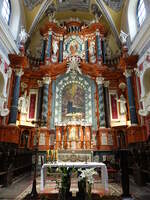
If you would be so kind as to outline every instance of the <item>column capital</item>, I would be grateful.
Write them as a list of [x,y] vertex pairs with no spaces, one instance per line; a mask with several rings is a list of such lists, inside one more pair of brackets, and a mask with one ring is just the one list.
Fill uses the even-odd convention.
[[134,68],[134,69],[136,76],[140,77],[141,76],[143,72],[138,69],[139,68]]
[[99,36],[100,36],[100,34],[99,29],[96,29],[96,35]]
[[49,77],[43,77],[43,84],[48,84],[49,85],[51,81],[51,78]]
[[134,70],[128,69],[127,68],[123,74],[126,78],[133,76],[132,75],[132,71]]
[[48,34],[51,35],[52,35],[52,31],[53,30],[49,29]]
[[42,87],[43,85],[43,81],[41,80],[37,80],[38,86],[38,87]]
[[16,75],[20,77],[24,74],[23,70],[20,68],[21,69],[16,69],[14,70]]
[[104,81],[104,87],[109,87],[110,81]]
[[60,36],[60,41],[63,41],[63,35]]
[[99,86],[99,84],[103,84],[104,82],[104,78],[102,77],[98,77],[96,78],[96,82]]

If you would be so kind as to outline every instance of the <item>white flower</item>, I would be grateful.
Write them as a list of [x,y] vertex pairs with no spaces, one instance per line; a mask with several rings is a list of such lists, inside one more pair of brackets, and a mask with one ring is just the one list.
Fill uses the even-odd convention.
[[77,171],[81,172],[81,173],[78,178],[79,182],[80,181],[85,178],[86,178],[86,179],[89,184],[93,184],[94,182],[93,175],[97,174],[97,173],[94,168],[89,168],[91,169],[86,169],[82,170],[84,169],[80,169]]

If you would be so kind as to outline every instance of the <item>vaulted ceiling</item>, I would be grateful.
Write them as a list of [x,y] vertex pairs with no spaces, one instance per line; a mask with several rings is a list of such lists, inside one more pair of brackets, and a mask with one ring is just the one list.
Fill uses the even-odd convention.
[[97,19],[101,23],[104,25],[107,31],[107,35],[108,43],[113,54],[117,54],[116,53],[119,49],[120,43],[119,36],[121,24],[121,19],[123,7],[123,0],[68,0],[23,0],[25,17],[26,21],[26,29],[32,39],[31,50],[36,48],[34,48],[38,39],[38,35],[37,30],[45,24],[49,20],[49,16],[54,16],[54,19],[60,23],[64,20],[68,20],[71,18],[77,18],[82,21],[89,23],[93,20]]

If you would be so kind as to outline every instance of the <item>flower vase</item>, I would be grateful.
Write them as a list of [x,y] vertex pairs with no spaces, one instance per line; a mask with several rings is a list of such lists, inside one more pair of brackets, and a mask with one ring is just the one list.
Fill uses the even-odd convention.
[[91,184],[87,182],[87,188],[88,200],[92,200],[92,184]]
[[86,179],[85,178],[79,181],[78,180],[78,185],[79,193],[78,191],[79,199],[80,199],[84,200],[86,195]]

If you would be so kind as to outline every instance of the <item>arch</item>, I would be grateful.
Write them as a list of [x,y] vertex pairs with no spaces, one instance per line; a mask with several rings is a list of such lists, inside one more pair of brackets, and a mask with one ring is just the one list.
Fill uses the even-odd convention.
[[39,22],[41,18],[44,14],[48,7],[52,4],[53,0],[48,1],[50,0],[44,0],[44,1],[41,6],[32,23],[28,34],[31,36],[36,27]]
[[5,82],[3,74],[0,72],[0,96],[4,95],[3,94],[3,93]]
[[149,85],[150,77],[150,67],[146,69],[143,75],[143,84],[145,93],[145,97],[149,92],[150,94],[150,83]]
[[121,46],[121,41],[120,40],[118,31],[112,18],[109,12],[106,8],[104,2],[100,0],[96,0],[97,3],[101,9],[101,10],[103,14],[107,20],[111,28],[115,38],[118,45]]
[[19,31],[20,27],[21,15],[21,9],[19,0],[11,0],[11,14],[9,26],[12,34],[15,39],[17,38]]
[[137,14],[136,16],[137,12],[137,6],[138,0],[130,0],[128,4],[128,23],[130,38],[132,42],[138,30],[137,21]]

